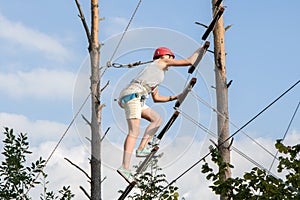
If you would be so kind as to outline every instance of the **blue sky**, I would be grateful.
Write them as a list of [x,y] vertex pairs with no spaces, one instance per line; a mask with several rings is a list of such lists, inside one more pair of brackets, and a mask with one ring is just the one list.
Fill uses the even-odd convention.
[[[75,1],[42,1],[32,0],[28,1],[2,0],[0,8],[0,96],[0,125],[14,128],[18,132],[28,132],[33,149],[47,157],[67,127],[78,107],[88,92],[88,85],[81,84],[78,77],[83,73],[83,80],[88,84],[88,68],[85,61],[88,54],[87,48],[88,44],[82,24],[79,18]],[[226,8],[224,15],[225,26],[232,25],[225,35],[227,78],[234,81],[229,89],[229,115],[232,123],[241,126],[293,84],[299,80],[300,74],[298,59],[300,41],[298,37],[300,29],[298,10],[300,1],[292,0],[287,3],[279,0],[253,1],[240,2],[227,0],[223,3]],[[146,41],[139,47],[146,49],[141,55],[137,50],[140,44],[125,37],[120,48],[117,62],[130,62],[151,59],[152,49],[157,45],[169,44],[179,56],[188,56],[198,44],[202,44],[201,37],[205,29],[193,23],[197,21],[208,25],[211,19],[211,4],[210,0],[170,1],[155,1],[143,1],[129,28],[133,34],[141,30],[160,30],[163,35],[159,38],[143,33],[135,41]],[[120,162],[120,150],[124,135],[119,136],[117,131],[124,133],[126,126],[121,118],[116,120],[115,115],[122,114],[113,101],[122,84],[122,80],[130,80],[132,74],[136,73],[135,69],[122,69],[118,70],[109,68],[103,78],[103,85],[108,80],[112,80],[103,101],[107,106],[103,120],[103,130],[112,125],[112,131],[109,135],[105,150],[117,153],[115,161],[106,161],[106,173],[109,178],[104,187],[104,191],[113,181],[121,182],[120,188],[125,185],[112,168],[117,168]],[[299,101],[300,87],[297,86],[273,106],[243,130],[274,152],[273,145],[276,139],[281,138]],[[100,15],[106,19],[100,22],[99,37],[104,44],[101,64],[106,63],[113,48],[120,35],[127,25],[138,1],[111,1],[99,1]],[[48,167],[49,173],[59,173],[61,168],[69,170],[70,166],[58,159],[69,156],[88,169],[88,152],[84,134],[75,128],[83,127],[81,118],[77,121],[78,127],[73,126],[61,145],[59,152]],[[193,142],[178,133],[184,145],[186,141],[190,148],[183,149],[187,152],[201,148],[198,158],[207,150],[204,145],[207,141],[197,133],[193,137]],[[192,112],[187,104],[182,108],[208,125],[211,112],[191,96],[190,101],[198,105],[201,114]],[[206,80],[203,74],[199,78],[199,85],[195,92],[208,101],[213,83]],[[289,132],[287,142],[299,143],[300,133],[300,115],[297,114]],[[257,147],[245,139],[245,135],[239,134],[236,138],[237,146],[250,155]],[[193,163],[195,156],[185,154],[173,162],[171,154],[165,163],[167,167],[172,163],[181,171],[180,162]],[[171,77],[162,92],[179,93],[182,85],[175,84]],[[71,178],[61,174],[55,181],[64,184],[72,183],[76,187],[82,179]],[[155,106],[165,119],[172,113],[171,104]],[[212,65],[213,55],[208,52],[200,67],[204,70]],[[185,80],[187,76],[185,69],[171,71],[176,76]],[[89,24],[89,3],[82,1],[81,5]],[[177,151],[182,146],[176,138],[166,137],[166,144],[178,144]],[[181,35],[182,39],[166,42],[169,31],[173,35]],[[197,199],[190,193],[198,194],[183,187],[182,192],[191,199]],[[264,151],[260,156],[254,154],[252,158],[263,162],[267,158]],[[241,169],[236,171],[237,176],[243,169],[251,168],[248,162],[243,162]],[[174,147],[166,145],[165,152],[172,152]],[[180,125],[185,124],[190,127],[195,126],[183,120]],[[271,158],[267,157],[268,162],[263,164],[268,168]],[[210,199],[214,196],[207,192],[205,197]],[[170,179],[176,177],[176,173],[170,173]],[[85,108],[87,118],[89,108],[87,104]],[[107,194],[105,199],[114,199]],[[235,132],[235,128],[230,126],[231,132]],[[68,173],[74,174],[79,173],[75,170]],[[202,183],[196,187],[206,187]],[[212,35],[207,39],[212,42]],[[238,158],[232,159],[238,163]],[[184,184],[185,180],[178,184]]]

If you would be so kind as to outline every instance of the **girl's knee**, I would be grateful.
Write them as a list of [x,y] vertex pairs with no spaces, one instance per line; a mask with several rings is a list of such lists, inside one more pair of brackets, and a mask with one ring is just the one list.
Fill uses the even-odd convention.
[[160,115],[159,114],[156,118],[154,124],[155,122],[156,126],[159,126],[157,127],[161,126],[162,122],[162,119]]
[[129,137],[137,138],[140,134],[140,130],[138,129],[139,130],[136,130],[132,131],[134,130],[129,130],[128,134],[126,135]]

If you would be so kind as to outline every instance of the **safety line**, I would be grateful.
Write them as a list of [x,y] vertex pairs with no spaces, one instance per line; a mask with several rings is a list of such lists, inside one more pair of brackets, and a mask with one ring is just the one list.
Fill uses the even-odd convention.
[[[259,116],[275,103],[291,90],[297,85],[299,84],[300,80],[298,80],[298,81],[283,93],[273,101],[256,115],[253,117],[246,123],[240,128],[231,135],[229,137],[219,144],[218,144],[216,148],[220,147],[221,146],[230,139],[232,138],[244,128],[248,125]],[[156,193],[154,197],[155,197],[167,188],[178,180],[192,169],[196,166],[202,161],[206,161],[205,160],[211,153],[211,151],[206,154],[206,155],[196,162],[190,167],[182,173],[170,183],[165,187],[160,192]]]
[[299,80],[287,90],[278,97],[266,107],[262,110],[256,115],[252,118],[245,124],[241,127],[235,132],[224,141],[222,142],[223,144],[233,137],[238,133],[244,128],[248,125],[264,112],[275,103],[291,90],[298,84],[299,84],[300,80]]
[[136,13],[142,1],[143,0],[139,0],[139,1],[129,21],[124,31],[123,32],[123,33],[113,53],[110,59],[111,62],[116,53],[126,33]]
[[[289,123],[286,131],[282,139],[283,142],[287,134],[294,119],[294,117],[295,117],[299,107],[300,103],[300,101],[299,101],[297,106]],[[274,158],[268,171],[268,175],[269,174],[272,168],[275,161],[275,157],[276,159],[279,151],[277,149],[277,151]]]
[[[217,136],[214,132],[210,130],[199,122],[197,121],[192,117],[186,113],[181,110],[178,109],[178,110],[182,115],[184,117],[193,123],[205,132],[206,132],[212,136],[217,139],[218,138]],[[235,152],[239,154],[243,157],[249,161],[253,164],[262,169],[266,169],[265,170],[267,169],[254,160],[241,151],[236,148],[237,147],[232,146],[232,148]]]
[[110,59],[107,63],[106,66],[103,67],[104,69],[100,76],[100,80],[101,79],[103,75],[104,75],[106,71],[112,64],[112,60],[116,53],[126,33],[136,13],[142,1],[143,0],[140,0],[138,3],[138,4],[135,9],[134,12],[131,17],[126,27],[123,32],[121,37],[112,55]]
[[110,67],[111,66],[115,68],[126,68],[124,67],[130,68],[135,67],[137,66],[146,64],[151,63],[154,61],[152,60],[144,62],[142,62],[140,61],[132,63],[126,64],[115,63],[111,63]]
[[[228,120],[231,125],[237,129],[239,129],[239,127],[235,124],[227,117],[222,113],[220,112],[210,104],[207,102],[196,93],[197,92],[191,91],[191,94],[198,100],[206,106],[212,110],[218,114],[216,115],[222,116],[223,118]],[[262,145],[250,136],[244,131],[241,131],[243,134],[255,143],[265,151],[272,156],[272,157],[277,159],[275,155]],[[199,74],[200,74],[199,69],[196,70],[196,75]]]
[[91,94],[90,92],[89,94],[84,101],[78,111],[73,118],[69,124],[67,128],[58,142],[52,151],[50,155],[46,161],[40,172],[38,173],[31,183],[29,188],[27,190],[25,194],[24,193],[24,197],[26,196],[32,187],[34,182],[35,182],[44,169],[47,165],[49,161],[58,147],[69,130],[70,128],[73,124],[75,120],[78,116],[84,106],[89,98]]
[[[213,111],[217,113],[217,115],[219,115],[226,119],[226,116],[222,113],[220,112],[215,108],[207,102],[196,93],[192,91],[191,94],[198,100],[203,104],[209,108]],[[260,147],[269,154],[273,157],[275,158],[276,156],[262,145],[250,136],[244,131],[242,130],[241,132],[246,136]],[[237,129],[238,129],[240,128],[231,121],[232,120],[227,119],[231,125],[235,127]]]

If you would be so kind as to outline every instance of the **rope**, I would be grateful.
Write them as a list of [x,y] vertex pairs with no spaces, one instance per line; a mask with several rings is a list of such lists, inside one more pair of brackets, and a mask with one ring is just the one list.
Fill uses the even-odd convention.
[[121,37],[112,55],[110,59],[107,63],[108,64],[104,67],[103,73],[101,73],[100,78],[101,79],[107,69],[111,66],[113,66],[112,60],[116,53],[126,33],[127,32],[130,25],[138,9],[139,8],[142,1],[143,0],[139,0],[139,1],[129,21],[126,27],[123,32]]
[[[218,144],[216,148],[220,147],[221,146],[230,139],[232,138],[244,128],[248,125],[264,112],[280,99],[285,95],[297,85],[299,84],[300,80],[298,80],[298,81],[283,93],[273,101],[256,115],[253,117],[240,128],[231,135],[229,137],[219,144]],[[190,167],[182,173],[159,192],[155,194],[155,197],[171,185],[182,177],[192,169],[196,166],[202,161],[206,161],[205,160],[211,153],[212,152],[208,152],[206,155],[196,162]]]
[[[209,108],[213,111],[217,113],[217,115],[221,116],[226,119],[227,118],[227,119],[232,126],[238,129],[240,128],[226,117],[223,113],[220,112],[210,104],[198,95],[196,92],[192,91],[191,90],[191,94],[199,101],[204,105]],[[261,148],[265,151],[272,156],[272,157],[277,159],[276,156],[262,145],[250,136],[244,131],[242,130],[241,132],[247,137],[251,140]],[[200,73],[198,68],[196,71],[196,74]]]
[[[287,134],[292,123],[297,112],[300,104],[300,101],[299,101],[297,106],[289,123],[286,131],[282,139],[283,142]],[[278,149],[277,151],[274,158],[268,171],[268,175],[269,174],[272,168],[275,161],[275,157],[276,159],[278,154]]]
[[139,0],[139,1],[128,23],[128,24],[125,29],[115,49],[110,59],[111,62],[116,53],[126,33],[136,13],[142,1],[143,0]]
[[[215,138],[218,138],[216,134],[212,131],[210,130],[199,122],[194,119],[189,115],[181,110],[178,109],[178,110],[182,115],[184,117],[193,123],[205,132],[206,132]],[[235,152],[239,154],[243,157],[245,158],[253,164],[262,169],[267,169],[261,165],[257,162],[245,154],[244,153],[233,146],[232,147],[232,148]]]
[[29,188],[27,190],[24,196],[25,197],[33,186],[33,184],[37,179],[44,169],[53,155],[56,150],[60,144],[67,133],[77,117],[84,106],[89,98],[91,94],[90,92],[89,94],[86,98],[76,114],[75,115],[69,124],[67,128],[58,142],[52,151],[50,155],[46,161],[43,167],[42,168],[42,169],[36,176],[32,181]]
[[233,137],[238,133],[244,128],[248,125],[264,112],[275,103],[291,90],[298,84],[299,84],[300,80],[299,80],[287,90],[283,93],[267,106],[256,115],[240,128],[229,137],[222,143],[224,143],[229,140],[229,139]]
[[[219,115],[223,117],[224,118],[226,118],[226,116],[222,113],[217,110],[217,109],[212,106],[198,95],[194,92],[192,90],[192,95],[199,101],[206,106],[212,110],[218,114],[216,115]],[[276,158],[276,156],[262,145],[250,136],[244,131],[242,130],[241,132],[247,137],[260,147],[269,154],[273,157]],[[240,128],[228,119],[229,123],[236,128],[238,129]]]

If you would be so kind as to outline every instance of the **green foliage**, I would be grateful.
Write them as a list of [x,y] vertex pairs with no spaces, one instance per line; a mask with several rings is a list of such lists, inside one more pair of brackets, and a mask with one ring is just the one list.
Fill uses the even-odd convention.
[[[29,146],[27,134],[20,133],[19,135],[15,135],[12,129],[4,128],[5,139],[3,140],[4,146],[2,154],[4,155],[4,159],[1,163],[0,170],[0,199],[7,200],[13,199],[16,200],[27,200],[31,199],[26,193],[28,189],[35,187],[37,185],[42,183],[36,180],[35,180],[38,174],[42,173],[45,179],[48,176],[42,171],[45,165],[46,161],[41,157],[30,165],[26,167],[26,155],[33,153],[29,151]],[[64,187],[59,192],[61,195],[61,199],[52,192],[47,192],[46,185],[49,182],[44,182],[44,195],[40,195],[42,200],[58,199],[63,200],[69,200],[74,196],[71,192],[69,187]]]
[[212,161],[219,166],[219,172],[215,173],[211,167],[210,168],[207,162],[202,166],[202,173],[207,174],[207,179],[213,181],[213,185],[209,187],[217,194],[226,196],[230,199],[247,199],[251,200],[262,199],[276,199],[281,200],[300,199],[300,191],[299,187],[300,181],[300,169],[299,156],[300,144],[292,147],[287,147],[282,144],[280,140],[278,140],[275,146],[279,152],[286,156],[279,156],[279,164],[277,168],[279,173],[286,172],[286,181],[270,175],[264,170],[254,167],[250,172],[246,172],[242,178],[230,178],[224,181],[221,178],[224,174],[227,167],[233,168],[233,166],[223,162],[220,152],[214,148],[210,148],[212,159]]
[[42,183],[44,190],[42,194],[40,196],[40,200],[52,200],[56,199],[63,200],[71,200],[75,195],[71,193],[70,186],[63,186],[63,189],[59,190],[61,197],[60,197],[57,195],[52,191],[48,191],[47,186],[47,184],[50,182],[46,180],[48,175],[43,172],[42,174],[43,176]]
[[285,157],[281,156],[279,158],[280,161],[278,167],[278,172],[283,172],[284,170],[288,172],[286,176],[286,178],[288,182],[290,187],[294,188],[298,188],[298,192],[299,192],[300,184],[300,161],[299,156],[300,148],[300,144],[298,144],[292,147],[290,146],[285,146],[278,140],[276,144],[276,147],[280,153],[287,154],[291,155],[289,157]]
[[5,128],[5,132],[4,133],[6,137],[3,141],[4,145],[4,150],[2,153],[5,158],[2,162],[0,168],[0,197],[6,199],[29,199],[29,197],[22,197],[29,187],[33,187],[40,182],[34,182],[36,174],[40,173],[46,161],[41,158],[31,164],[31,166],[25,166],[26,155],[33,153],[29,151],[29,144],[26,139],[28,139],[26,134],[21,133],[17,136],[14,134],[12,129]]

